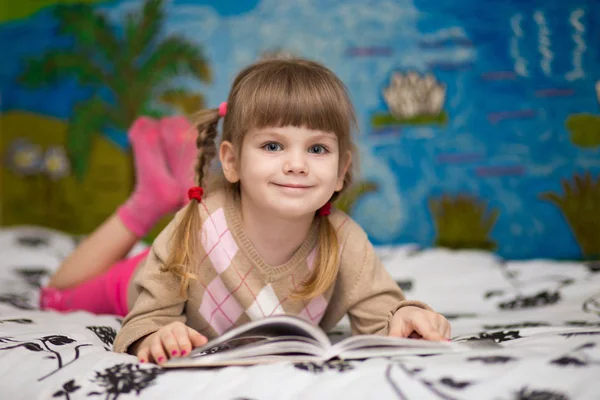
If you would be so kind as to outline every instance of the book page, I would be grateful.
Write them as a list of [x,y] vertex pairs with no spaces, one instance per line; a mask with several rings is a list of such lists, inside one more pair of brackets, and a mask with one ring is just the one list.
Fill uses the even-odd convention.
[[191,362],[195,365],[210,365],[215,362],[236,361],[240,361],[247,358],[253,358],[261,356],[281,355],[292,356],[307,356],[320,358],[323,353],[323,349],[315,342],[309,339],[303,340],[297,337],[281,337],[254,343],[249,345],[235,348],[231,348],[225,351],[218,351],[186,358],[173,359],[173,365],[177,364],[179,359],[187,362]]
[[327,352],[326,356],[330,358],[337,356],[346,359],[357,359],[381,356],[442,354],[446,353],[470,351],[477,347],[496,348],[502,347],[495,342],[486,341],[486,343],[471,344],[460,342],[450,342],[430,341],[421,339],[403,338],[373,335],[360,335],[348,338],[336,344]]
[[322,348],[319,353],[323,353],[325,348],[329,347],[329,340],[323,331],[307,322],[296,317],[286,316],[282,315],[254,321],[232,330],[212,340],[207,344],[192,351],[188,357],[196,357],[219,353],[227,352],[237,349],[245,349],[251,347],[259,347],[278,338],[286,337],[288,342],[292,337],[299,338],[299,341],[310,342],[313,348],[312,353],[316,354],[316,348]]
[[261,355],[254,357],[246,357],[238,359],[226,360],[213,359],[208,361],[201,358],[174,358],[162,366],[165,368],[205,367],[245,366],[278,362],[286,362],[290,363],[301,362],[318,362],[322,361],[322,358],[308,355],[292,355],[285,354],[281,355]]
[[409,348],[413,348],[417,347],[422,348],[444,349],[452,346],[452,342],[441,342],[429,341],[421,339],[403,338],[389,336],[375,335],[357,335],[346,338],[332,346],[339,351],[351,350],[360,348],[375,347],[388,347]]

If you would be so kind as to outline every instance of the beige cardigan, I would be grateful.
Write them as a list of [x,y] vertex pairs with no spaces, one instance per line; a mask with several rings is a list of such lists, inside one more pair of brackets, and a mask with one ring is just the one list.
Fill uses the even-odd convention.
[[198,205],[202,220],[201,259],[197,272],[198,279],[192,281],[185,295],[180,294],[180,280],[171,273],[160,272],[160,268],[167,259],[170,239],[177,222],[181,219],[182,211],[174,219],[157,237],[145,262],[141,263],[130,283],[129,312],[114,342],[115,352],[126,352],[134,342],[175,321],[181,321],[211,339],[234,327],[259,318],[284,313],[298,316],[320,326],[327,332],[348,314],[354,334],[387,334],[391,317],[401,306],[412,305],[431,309],[422,302],[405,300],[403,293],[382,264],[362,228],[342,212],[334,210],[328,218],[336,229],[341,249],[341,261],[337,281],[324,294],[308,301],[294,300],[289,297],[295,287],[310,276],[316,254],[318,230],[318,217],[314,222],[305,241],[287,263],[276,266],[268,265],[256,251],[244,233],[238,203],[221,192],[214,192]]

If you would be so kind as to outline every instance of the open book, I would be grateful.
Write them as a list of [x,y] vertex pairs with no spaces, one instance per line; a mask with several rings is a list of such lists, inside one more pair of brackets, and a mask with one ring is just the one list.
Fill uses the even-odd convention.
[[376,335],[359,335],[355,336],[341,335],[328,337],[323,330],[297,317],[281,315],[250,322],[235,328],[212,340],[205,345],[194,349],[188,356],[170,359],[162,366],[168,368],[225,366],[230,365],[251,365],[278,361],[313,362],[326,361],[333,358],[348,359],[363,359],[373,357],[408,355],[426,355],[468,351],[476,347],[497,347],[501,346],[490,340],[460,343],[446,342],[435,342],[418,339],[400,338]]

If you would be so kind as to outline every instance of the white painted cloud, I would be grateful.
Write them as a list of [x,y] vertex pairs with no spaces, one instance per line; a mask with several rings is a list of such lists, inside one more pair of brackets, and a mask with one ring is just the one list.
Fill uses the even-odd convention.
[[464,31],[461,27],[450,27],[448,28],[443,28],[433,33],[429,34],[422,35],[422,40],[429,42],[433,42],[446,39],[466,39],[467,37]]
[[175,33],[186,36],[195,42],[199,42],[203,44],[213,36],[218,29],[221,23],[221,18],[218,14],[215,9],[209,6],[193,5],[187,5],[183,6],[173,7],[168,9],[168,18],[178,21],[166,26],[166,34]]

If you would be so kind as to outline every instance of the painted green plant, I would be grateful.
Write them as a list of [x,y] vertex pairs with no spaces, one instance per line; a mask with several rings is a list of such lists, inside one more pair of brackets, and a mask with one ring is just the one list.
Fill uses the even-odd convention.
[[499,216],[498,209],[487,210],[487,204],[473,196],[463,194],[453,195],[445,194],[439,197],[429,199],[429,208],[434,221],[436,232],[435,245],[453,249],[467,249],[496,250],[497,245],[490,237],[491,232]]
[[334,206],[338,209],[342,211],[347,214],[351,214],[355,205],[360,198],[365,195],[369,193],[376,192],[378,188],[376,184],[368,181],[361,181],[354,184],[342,193],[336,200]]
[[600,146],[600,115],[587,114],[583,113],[584,114],[575,114],[568,117],[565,124],[570,133],[571,140],[575,145],[586,148],[596,147]]
[[588,171],[582,174],[574,174],[570,182],[564,178],[562,181],[563,194],[548,192],[541,194],[541,199],[548,201],[558,207],[562,212],[564,217],[570,226],[585,258],[596,258],[600,257],[600,174],[594,179]]
[[60,6],[53,9],[60,33],[74,39],[73,46],[35,56],[28,60],[20,81],[27,87],[39,87],[56,82],[64,78],[76,78],[79,84],[92,90],[89,98],[76,104],[68,126],[66,146],[73,170],[78,179],[82,180],[88,168],[93,135],[109,130],[125,132],[139,115],[159,116],[168,111],[159,109],[160,102],[176,107],[192,108],[190,102],[197,102],[197,107],[202,106],[202,95],[169,86],[173,80],[182,76],[190,76],[204,83],[211,81],[211,73],[203,51],[196,44],[176,35],[162,37],[161,32],[164,21],[163,0],[145,0],[140,12],[129,12],[122,23],[120,35],[110,24],[106,16],[89,5]]
[[399,119],[388,113],[375,113],[371,118],[371,122],[372,126],[377,128],[391,126],[412,125],[416,126],[427,125],[446,125],[448,121],[448,114],[446,111],[442,111],[438,114],[434,115],[421,115],[410,118],[403,119]]

